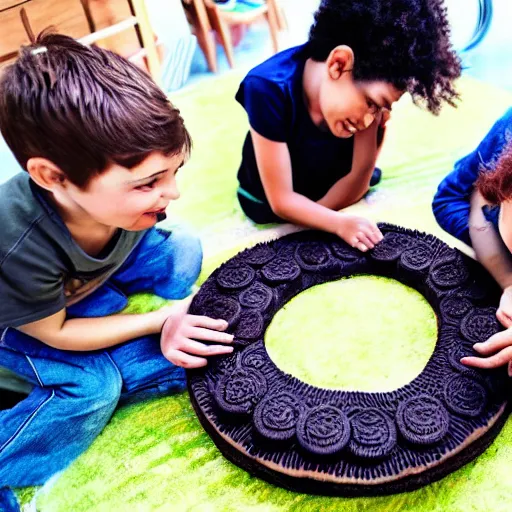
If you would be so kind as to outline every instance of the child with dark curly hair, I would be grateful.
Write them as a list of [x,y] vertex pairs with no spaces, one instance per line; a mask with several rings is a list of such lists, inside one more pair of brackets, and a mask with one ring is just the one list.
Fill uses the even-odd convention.
[[416,104],[423,104],[430,112],[437,113],[444,101],[452,104],[457,96],[452,83],[461,73],[460,61],[451,47],[446,12],[441,0],[323,0],[318,10],[306,44],[281,52],[250,71],[242,83],[236,97],[248,113],[250,129],[244,144],[242,161],[238,174],[238,198],[245,214],[257,223],[286,221],[334,233],[361,252],[370,249],[383,238],[375,223],[367,219],[338,211],[358,201],[368,191],[389,111],[404,92],[409,92]]
[[495,124],[476,149],[456,163],[453,170],[440,184],[433,201],[433,212],[440,226],[452,235],[473,247],[477,259],[489,272],[503,290],[498,311],[496,316],[507,330],[497,333],[484,343],[478,343],[473,347],[483,357],[469,357],[462,360],[467,365],[484,368],[491,368],[508,364],[509,375],[512,376],[512,181],[512,109],[509,109]]

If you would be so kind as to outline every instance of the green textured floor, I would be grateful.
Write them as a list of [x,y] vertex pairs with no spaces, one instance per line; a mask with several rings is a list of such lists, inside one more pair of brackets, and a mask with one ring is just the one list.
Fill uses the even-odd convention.
[[[186,394],[128,407],[117,412],[101,436],[55,483],[37,494],[36,501],[39,511],[208,511],[386,511],[509,512],[512,501],[512,420],[508,423],[493,445],[476,461],[435,484],[412,493],[380,498],[355,499],[325,498],[287,492],[252,477],[225,460],[199,425]],[[268,332],[269,353],[284,368],[317,385],[350,389],[393,389],[420,372],[434,347],[436,327],[432,311],[419,294],[393,281],[376,278],[361,277],[316,288],[298,296],[277,315]],[[430,211],[430,201],[438,181],[451,167],[455,159],[471,148],[511,103],[511,94],[468,80],[459,83],[464,100],[457,111],[447,109],[438,119],[416,110],[406,98],[397,107],[380,163],[385,177],[377,192],[352,209],[373,217],[440,234]],[[235,202],[236,184],[235,175],[246,126],[243,113],[232,98],[241,76],[230,74],[175,96],[174,101],[180,107],[194,139],[195,147],[191,161],[180,174],[182,198],[175,208],[173,221],[182,217],[204,237],[206,257],[202,280],[222,261],[241,248],[288,229],[257,229],[244,219]],[[149,309],[162,302],[149,296],[139,296],[132,301],[132,311]],[[395,311],[398,307],[405,323],[401,325]],[[364,314],[380,306],[379,315]],[[32,493],[24,493],[27,502]]]

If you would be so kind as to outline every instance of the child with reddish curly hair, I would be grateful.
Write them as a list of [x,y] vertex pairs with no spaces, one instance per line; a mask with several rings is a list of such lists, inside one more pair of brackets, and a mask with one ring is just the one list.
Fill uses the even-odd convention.
[[483,343],[478,343],[473,347],[483,357],[471,357],[463,358],[462,362],[470,366],[485,368],[492,368],[508,364],[509,375],[512,376],[512,181],[512,109],[509,109],[503,117],[498,120],[484,139],[474,151],[456,163],[454,169],[440,184],[433,201],[433,212],[440,226],[452,235],[473,247],[477,260],[483,265],[502,288],[503,292],[497,314],[498,320],[506,327],[505,331],[496,334]]

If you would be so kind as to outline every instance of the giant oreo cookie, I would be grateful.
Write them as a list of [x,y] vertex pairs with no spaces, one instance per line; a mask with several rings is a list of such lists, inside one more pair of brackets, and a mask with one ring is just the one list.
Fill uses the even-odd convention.
[[[332,235],[306,230],[244,251],[215,271],[192,302],[191,313],[222,317],[229,321],[229,331],[235,335],[235,352],[229,356],[212,359],[208,368],[189,371],[189,387],[192,403],[202,424],[226,457],[250,472],[278,485],[303,492],[340,495],[372,495],[408,491],[436,480],[465,464],[484,451],[498,433],[506,419],[507,378],[504,370],[490,372],[466,367],[459,362],[462,357],[473,354],[473,344],[484,340],[500,330],[494,314],[500,291],[489,285],[488,278],[468,259],[433,236],[389,225],[381,225],[384,240],[368,255],[357,251]],[[414,287],[426,297],[438,316],[438,340],[433,354],[421,374],[408,384],[394,391],[382,393],[366,393],[316,388],[282,372],[269,358],[264,345],[264,333],[274,315],[290,298],[311,286],[357,273],[386,275]]]

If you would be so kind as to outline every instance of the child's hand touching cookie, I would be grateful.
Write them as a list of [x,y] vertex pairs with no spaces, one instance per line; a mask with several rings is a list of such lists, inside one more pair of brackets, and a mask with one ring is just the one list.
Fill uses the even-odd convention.
[[[164,356],[175,365],[187,368],[196,368],[208,365],[205,356],[211,356],[231,353],[234,347],[224,344],[230,344],[233,340],[233,335],[223,332],[228,327],[228,323],[221,319],[213,319],[208,317],[188,314],[190,299],[164,309],[167,317],[163,324],[161,336],[161,349]],[[212,342],[216,344],[205,344],[200,341]]]
[[462,364],[469,366],[486,369],[496,368],[508,364],[508,375],[512,377],[512,328],[506,330],[495,334],[489,338],[486,342],[481,343],[477,343],[472,347],[483,357],[465,357],[461,359]]
[[366,218],[344,213],[340,215],[339,225],[336,234],[351,246],[358,249],[363,252],[371,249],[383,239],[383,235],[375,222]]

